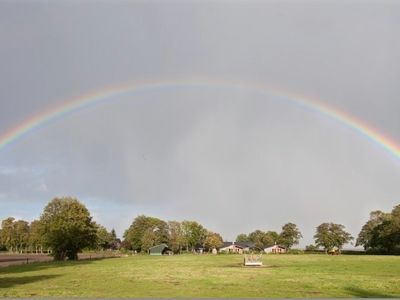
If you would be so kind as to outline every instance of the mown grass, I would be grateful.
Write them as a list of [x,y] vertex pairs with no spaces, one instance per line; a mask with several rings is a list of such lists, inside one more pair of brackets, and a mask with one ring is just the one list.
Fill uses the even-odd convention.
[[139,256],[89,261],[37,263],[12,267],[0,268],[0,296],[5,297],[105,297],[109,298],[130,297],[295,297],[400,297],[400,256],[356,256],[298,255],[264,255],[264,267],[242,267],[243,256],[237,255],[178,255],[161,257]]

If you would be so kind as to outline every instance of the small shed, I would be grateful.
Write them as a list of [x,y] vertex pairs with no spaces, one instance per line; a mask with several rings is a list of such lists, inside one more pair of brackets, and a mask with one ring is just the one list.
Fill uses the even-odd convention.
[[154,246],[149,249],[149,254],[152,255],[162,255],[167,254],[168,251],[170,251],[172,250],[168,248],[168,245],[164,244],[161,244]]

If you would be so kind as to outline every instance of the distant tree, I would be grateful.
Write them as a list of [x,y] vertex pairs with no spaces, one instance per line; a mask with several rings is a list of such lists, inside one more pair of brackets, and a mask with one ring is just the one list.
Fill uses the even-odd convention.
[[264,232],[260,230],[255,230],[248,235],[249,240],[254,243],[256,247],[260,249],[265,249],[264,248],[275,244],[278,242],[279,234],[274,231],[270,231]]
[[146,253],[148,252],[151,247],[155,246],[158,240],[157,233],[156,235],[157,228],[151,229],[153,228],[148,228],[144,233],[141,240],[141,252]]
[[323,223],[318,226],[316,230],[316,234],[314,235],[315,243],[318,247],[323,247],[327,252],[335,247],[336,247],[340,250],[343,246],[345,244],[349,242],[353,239],[350,234],[344,230],[344,226],[340,224],[330,223]]
[[14,239],[15,239],[15,232],[14,224],[15,218],[11,217],[8,218],[2,221],[1,225],[2,229],[0,239],[1,237],[1,244],[5,245],[9,251],[13,252],[14,250],[17,251],[13,248],[15,243]]
[[[160,219],[154,217],[150,217],[143,215],[139,215],[141,216],[136,217],[129,228],[125,231],[124,236],[125,241],[133,251],[134,250],[138,252],[142,251],[142,242],[145,240],[146,242],[145,248],[148,248],[149,243],[150,231],[154,231],[154,243],[168,243],[168,227],[166,222]],[[145,238],[143,241],[143,237],[147,231],[147,233]],[[143,249],[145,251],[147,249]]]
[[[372,245],[371,244],[374,233],[375,228],[380,225],[385,221],[388,221],[390,217],[390,214],[385,213],[379,210],[378,211],[374,211],[370,213],[370,218],[362,228],[360,232],[356,241],[356,246],[363,246],[365,250],[371,249]],[[377,235],[375,231],[375,236]]]
[[242,233],[238,235],[236,239],[236,242],[241,243],[241,242],[245,243],[246,242],[250,242],[250,240],[247,234]]
[[302,234],[294,223],[287,223],[282,227],[282,231],[279,235],[279,243],[289,249],[294,245],[298,244],[300,239],[302,238]]
[[14,252],[21,252],[26,251],[29,244],[29,223],[23,220],[15,220],[12,216],[2,221],[2,228],[0,238],[0,244],[4,245],[9,251]]
[[185,244],[185,238],[183,229],[181,223],[177,221],[169,221],[168,224],[168,229],[169,239],[168,244],[171,249],[174,253],[180,253]]
[[55,260],[63,260],[66,258],[73,260],[78,259],[78,252],[87,247],[94,247],[96,240],[96,226],[92,219],[89,212],[85,206],[75,198],[65,197],[61,198],[55,198],[47,204],[40,218],[40,222],[43,227],[43,236],[45,244],[52,249],[52,253]]
[[209,250],[209,251],[215,248],[216,249],[221,248],[223,245],[223,239],[220,234],[208,231],[205,241],[205,248]]
[[2,237],[2,230],[0,226],[0,251],[6,251],[7,249],[7,247],[3,244]]
[[15,249],[21,253],[28,247],[29,239],[29,223],[23,220],[19,220],[14,222],[13,227],[14,225],[14,237],[13,237]]
[[44,244],[43,235],[43,228],[39,220],[35,220],[31,222],[29,230],[29,244],[33,252],[33,249],[37,254],[40,250],[40,253],[43,253],[43,242]]
[[113,240],[116,240],[117,238],[117,236],[114,228],[112,228],[111,232],[111,236]]
[[372,229],[372,236],[368,244],[370,248],[379,250],[383,250],[388,253],[394,253],[400,249],[400,205],[396,205],[393,209],[391,213],[385,216],[383,221]]
[[263,240],[264,246],[264,248],[275,244],[279,243],[279,234],[277,232],[273,231],[267,231],[264,236]]
[[193,250],[197,246],[204,246],[205,238],[206,240],[207,231],[202,225],[195,221],[183,221],[182,223],[182,227],[185,239],[187,245],[186,246],[187,250]]
[[111,249],[116,250],[120,249],[122,245],[121,240],[118,238],[114,228],[111,231],[111,239],[112,237]]
[[266,240],[265,238],[265,234],[263,231],[259,230],[255,230],[248,235],[249,240],[255,244],[255,248],[256,247],[260,249],[264,249]]
[[112,248],[112,245],[114,241],[114,238],[112,233],[107,231],[107,230],[104,226],[97,224],[96,223],[97,230],[96,232],[97,240],[96,244],[98,249],[105,250]]

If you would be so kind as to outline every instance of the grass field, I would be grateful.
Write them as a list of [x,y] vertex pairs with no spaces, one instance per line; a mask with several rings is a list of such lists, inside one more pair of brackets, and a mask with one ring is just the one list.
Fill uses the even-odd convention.
[[242,267],[243,256],[237,255],[177,255],[161,257],[139,256],[87,261],[38,263],[0,268],[0,297],[105,297],[109,298],[126,297],[400,297],[400,256],[360,256],[294,255],[264,255],[264,267]]

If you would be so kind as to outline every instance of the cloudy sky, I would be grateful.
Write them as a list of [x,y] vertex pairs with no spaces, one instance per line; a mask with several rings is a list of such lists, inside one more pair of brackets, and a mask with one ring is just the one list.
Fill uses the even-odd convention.
[[[169,220],[194,219],[231,241],[239,233],[257,229],[278,231],[288,221],[297,223],[304,236],[301,245],[311,244],[316,225],[326,221],[342,223],[355,237],[373,209],[389,210],[400,202],[400,158],[387,152],[379,145],[341,123],[311,110],[304,109],[281,97],[257,92],[251,86],[269,86],[286,93],[319,100],[356,117],[394,140],[400,141],[400,2],[394,1],[120,1],[0,1],[0,137],[28,118],[81,95],[125,83],[174,81],[195,83],[161,86],[130,92],[47,123],[0,149],[0,219],[13,216],[27,220],[38,218],[44,206],[55,196],[75,196],[85,203],[97,221],[121,235],[139,213]],[[217,84],[222,81],[241,82],[241,86]],[[205,81],[213,84],[197,84]]]

